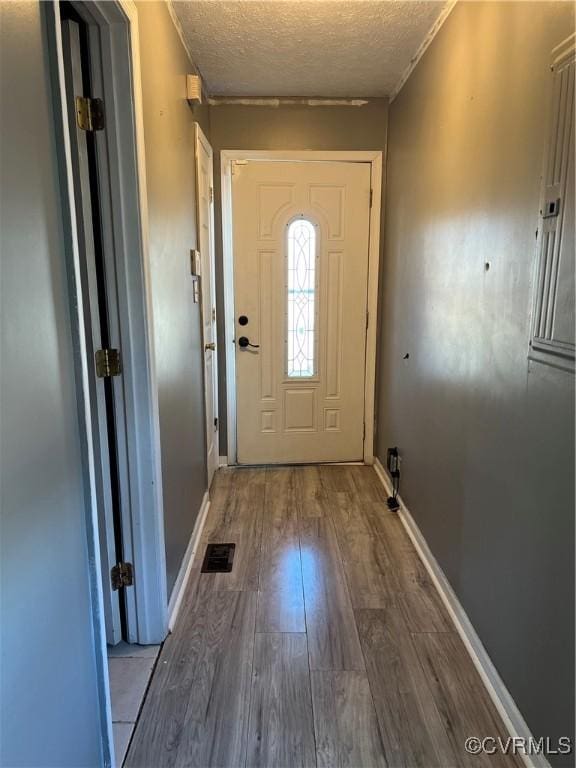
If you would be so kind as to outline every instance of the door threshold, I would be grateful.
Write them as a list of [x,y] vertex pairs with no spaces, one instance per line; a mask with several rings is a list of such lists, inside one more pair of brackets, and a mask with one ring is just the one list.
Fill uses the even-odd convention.
[[108,646],[108,668],[112,713],[112,721],[116,766],[120,768],[125,760],[143,701],[146,695],[161,649],[161,645],[139,645],[122,642],[115,646]]
[[238,469],[247,468],[273,468],[294,467],[317,466],[363,466],[367,463],[361,459],[356,461],[329,462],[325,461],[313,462],[312,461],[298,462],[270,463],[238,464],[229,464],[222,468],[233,468]]

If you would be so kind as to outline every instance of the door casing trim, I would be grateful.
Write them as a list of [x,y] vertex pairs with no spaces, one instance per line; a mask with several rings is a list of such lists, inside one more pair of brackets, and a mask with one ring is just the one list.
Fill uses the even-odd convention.
[[227,453],[228,464],[233,465],[237,463],[236,380],[235,352],[234,267],[232,216],[232,162],[238,160],[257,160],[311,162],[342,162],[369,163],[371,167],[372,202],[370,211],[369,254],[367,296],[368,318],[366,341],[365,384],[365,408],[364,412],[365,428],[363,456],[365,464],[372,464],[374,460],[375,403],[377,330],[379,286],[380,239],[383,162],[383,152],[379,150],[372,151],[260,150],[221,150],[221,197],[225,349],[226,371]]
[[[212,146],[196,120],[194,124],[195,148],[195,169],[196,219],[197,247],[200,248],[200,150],[202,144],[210,158],[212,193],[214,184],[214,155]],[[209,256],[208,261],[211,274],[210,284],[212,288],[213,308],[216,312],[216,282],[215,230],[214,217],[214,203],[213,198],[210,207],[210,231]],[[213,396],[214,400],[213,405],[215,417],[218,418],[218,362],[216,353],[213,363],[214,378],[216,386]],[[206,380],[205,372],[206,368],[204,358],[203,361],[204,401],[206,409],[209,389],[214,383]],[[210,426],[205,419],[206,439],[206,471],[209,476],[208,455],[209,430]],[[216,428],[216,441],[215,448],[218,461],[217,469],[219,465],[219,432]],[[204,275],[200,274],[201,298],[204,287]],[[202,345],[203,355],[206,354],[205,344],[206,340],[202,334]],[[204,332],[203,301],[201,305],[202,325],[202,332]],[[208,488],[211,483],[211,479],[208,475]]]

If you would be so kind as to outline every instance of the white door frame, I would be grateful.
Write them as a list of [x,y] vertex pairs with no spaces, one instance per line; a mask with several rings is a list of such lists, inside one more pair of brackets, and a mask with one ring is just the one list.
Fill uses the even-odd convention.
[[[110,161],[111,192],[114,197],[113,231],[119,296],[130,491],[130,531],[123,532],[130,537],[135,576],[133,625],[129,628],[131,642],[150,644],[162,642],[167,632],[167,601],[158,406],[154,351],[150,269],[148,250],[148,222],[137,8],[132,0],[91,0],[74,4],[80,13],[99,29],[102,49],[102,70]],[[85,510],[91,598],[102,739],[102,762],[106,767],[115,765],[112,729],[103,605],[102,580],[110,577],[101,573],[95,471],[89,379],[91,362],[87,358],[84,330],[84,308],[88,300],[82,291],[79,244],[74,200],[59,7],[57,2],[41,3],[46,16],[51,81],[55,111],[55,123],[70,307],[75,355],[77,402],[80,423],[86,506]]]
[[[211,305],[216,313],[216,291],[214,206],[213,189],[213,150],[199,123],[195,121],[194,125],[195,137],[196,205],[196,220],[197,242],[199,248],[200,229],[201,225],[200,220],[200,145],[203,146],[210,158],[210,166],[211,170],[210,181],[212,192],[210,203],[210,214],[209,249],[208,259],[204,260],[204,255],[200,254],[202,265],[208,264],[210,272]],[[209,388],[213,386],[213,407],[215,418],[218,419],[218,370],[217,353],[213,355],[213,381],[209,383],[204,375],[205,402],[206,406],[209,393]],[[208,490],[211,484],[208,448],[210,436],[209,431],[214,430],[214,426],[209,424],[206,419],[206,454],[208,481]],[[204,314],[204,287],[206,283],[204,279],[204,270],[202,269],[200,278],[201,282],[201,298],[202,328],[204,329],[206,321]],[[219,460],[219,429],[216,427],[214,437],[217,463]],[[217,319],[215,315],[211,320],[213,324],[214,336],[214,342],[216,342],[216,323]],[[203,335],[202,344],[203,354],[206,355],[206,340]],[[206,371],[203,359],[203,370]]]
[[375,400],[377,325],[380,248],[380,227],[383,156],[382,151],[314,151],[305,150],[283,151],[261,150],[221,150],[221,189],[225,343],[227,410],[227,464],[237,464],[236,381],[235,346],[234,274],[232,194],[232,165],[234,161],[243,160],[342,162],[371,163],[371,186],[372,194],[370,216],[368,283],[367,305],[368,311],[365,376],[365,428],[363,458],[366,464],[372,464],[374,459]]

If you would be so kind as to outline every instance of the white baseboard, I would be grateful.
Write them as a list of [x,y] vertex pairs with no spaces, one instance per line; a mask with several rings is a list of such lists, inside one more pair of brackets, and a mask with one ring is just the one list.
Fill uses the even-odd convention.
[[[400,497],[398,497],[400,504],[398,512],[401,521],[449,614],[484,684],[510,735],[528,740],[534,738],[520,711],[497,671],[465,611],[443,571],[430,549],[420,529]],[[521,755],[527,768],[550,768],[550,764],[543,755]],[[392,495],[392,486],[384,468],[379,459],[375,457],[374,468],[388,494]]]
[[219,456],[219,467],[227,467],[228,465],[228,457],[226,456]]
[[168,607],[168,629],[171,633],[174,626],[179,612],[190,574],[192,568],[194,557],[197,551],[210,505],[208,490],[204,495],[198,516],[185,553],[177,578],[172,591]]

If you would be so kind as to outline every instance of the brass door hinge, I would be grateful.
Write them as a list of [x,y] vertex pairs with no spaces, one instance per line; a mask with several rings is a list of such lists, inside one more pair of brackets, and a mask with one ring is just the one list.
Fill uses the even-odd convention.
[[120,562],[111,569],[111,586],[114,591],[124,587],[133,586],[133,564],[126,562]]
[[120,352],[116,349],[100,349],[95,352],[96,373],[99,378],[107,378],[120,375],[122,371]]
[[236,168],[239,166],[245,165],[249,162],[245,159],[237,159],[231,161],[231,175],[235,175],[236,171]]
[[212,186],[209,189],[209,199],[210,203],[213,203],[214,199],[214,190]]
[[77,96],[75,100],[77,124],[81,130],[90,132],[103,130],[105,126],[103,99]]

